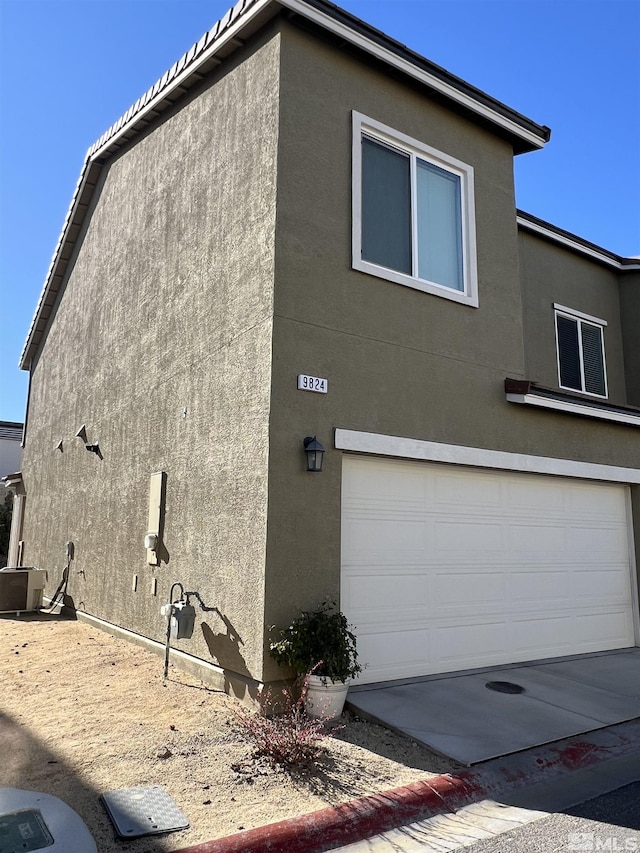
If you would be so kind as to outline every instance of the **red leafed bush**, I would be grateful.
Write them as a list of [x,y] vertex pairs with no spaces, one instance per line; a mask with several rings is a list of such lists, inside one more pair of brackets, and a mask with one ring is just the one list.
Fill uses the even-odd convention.
[[260,711],[256,712],[243,707],[238,708],[237,723],[240,730],[253,745],[253,756],[264,757],[278,764],[291,766],[312,763],[321,752],[320,742],[326,737],[325,718],[312,718],[305,712],[304,705],[310,672],[304,677],[299,698],[294,698],[293,688],[283,688],[282,693],[284,701],[280,703],[281,709],[275,714],[268,716],[265,709],[272,705],[272,696],[269,690],[264,697]]

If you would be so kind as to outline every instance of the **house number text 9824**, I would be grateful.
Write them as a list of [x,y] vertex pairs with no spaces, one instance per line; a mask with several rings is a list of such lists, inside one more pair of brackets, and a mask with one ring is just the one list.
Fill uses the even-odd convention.
[[298,390],[312,391],[319,393],[327,393],[328,387],[328,383],[327,379],[301,374],[297,378],[297,386]]

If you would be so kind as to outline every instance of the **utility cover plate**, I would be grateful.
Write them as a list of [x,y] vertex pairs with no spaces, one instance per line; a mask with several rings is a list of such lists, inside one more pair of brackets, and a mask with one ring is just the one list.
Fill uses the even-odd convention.
[[36,809],[25,809],[0,815],[0,852],[5,853],[28,853],[46,848],[54,843],[53,839],[48,830],[40,811]]
[[186,816],[182,813],[168,793],[160,786],[150,786],[137,788],[116,790],[102,794],[101,798],[118,835],[122,838],[131,838],[180,830],[188,828],[189,822]]

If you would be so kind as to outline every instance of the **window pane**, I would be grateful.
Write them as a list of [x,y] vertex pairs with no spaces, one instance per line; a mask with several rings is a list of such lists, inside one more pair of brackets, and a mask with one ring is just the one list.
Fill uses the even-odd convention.
[[581,323],[585,391],[605,396],[605,383],[602,338],[602,328],[591,324]]
[[419,277],[460,291],[464,290],[462,263],[461,188],[460,177],[427,162],[417,160],[418,250],[418,271]]
[[401,272],[412,275],[411,244],[410,165],[409,157],[363,136],[362,143],[362,259]]
[[580,365],[578,337],[578,326],[577,321],[560,315],[556,316],[558,344],[558,352],[560,368],[560,386],[582,391],[582,383]]

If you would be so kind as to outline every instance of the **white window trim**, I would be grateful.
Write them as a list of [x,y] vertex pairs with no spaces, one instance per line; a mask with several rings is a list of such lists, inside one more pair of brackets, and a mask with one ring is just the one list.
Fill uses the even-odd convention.
[[[393,129],[358,112],[352,111],[352,268],[415,289],[474,307],[478,307],[477,266],[475,228],[474,171],[472,167],[436,149]],[[404,152],[416,156],[460,177],[462,234],[463,272],[464,290],[460,291],[410,275],[387,268],[362,259],[362,134],[369,136]],[[415,188],[412,183],[412,229],[416,228],[415,206],[416,202]]]
[[582,319],[595,325],[599,325],[605,328],[608,324],[607,321],[596,317],[556,303],[554,303],[553,306],[556,312],[562,313],[574,318]]
[[[604,342],[604,329],[607,325],[606,321],[567,307],[554,303],[554,321],[556,344],[556,352],[558,383],[561,389],[599,399],[608,399],[608,388],[606,358]],[[579,326],[578,343],[581,375],[582,389],[577,389],[562,385],[561,381],[560,354],[558,338],[557,316],[565,316],[578,322]],[[582,322],[599,327],[601,331],[601,338],[603,365],[604,382],[605,394],[599,394],[585,390],[585,382],[581,327]]]

